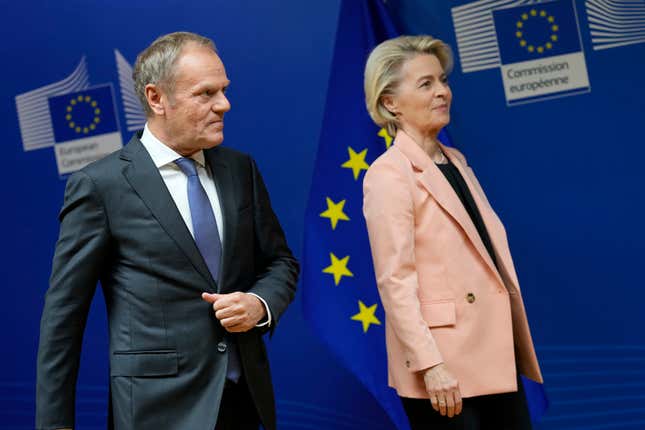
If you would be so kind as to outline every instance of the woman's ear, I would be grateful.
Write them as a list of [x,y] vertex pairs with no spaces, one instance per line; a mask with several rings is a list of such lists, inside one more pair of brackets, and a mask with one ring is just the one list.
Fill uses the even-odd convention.
[[398,114],[397,104],[395,98],[391,95],[384,95],[381,99],[381,101],[383,105],[392,115],[397,116]]

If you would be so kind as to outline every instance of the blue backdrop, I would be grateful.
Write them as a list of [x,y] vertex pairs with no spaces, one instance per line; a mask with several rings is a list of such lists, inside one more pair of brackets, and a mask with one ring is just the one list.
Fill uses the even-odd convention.
[[[575,24],[556,30],[579,40],[588,83],[565,93],[569,96],[512,105],[505,94],[499,46],[524,39],[495,26],[493,7],[522,7],[523,1],[450,2],[419,0],[388,0],[387,7],[401,31],[412,33],[430,33],[448,42],[455,50],[456,66],[451,78],[454,100],[450,130],[453,143],[465,153],[507,229],[552,407],[539,428],[550,429],[639,429],[645,427],[645,315],[641,310],[645,297],[641,272],[645,233],[640,217],[645,206],[643,160],[645,97],[644,5],[642,1],[570,1],[562,7],[573,8]],[[115,49],[131,65],[137,53],[161,33],[188,29],[214,38],[232,82],[225,144],[255,155],[294,253],[301,258],[305,211],[321,126],[341,1],[211,1],[127,2],[123,0],[76,2],[2,2],[0,29],[2,63],[0,89],[1,136],[6,159],[0,178],[5,185],[3,220],[6,233],[2,250],[0,334],[5,353],[0,358],[0,428],[33,428],[35,365],[39,320],[58,228],[57,215],[65,186],[45,130],[25,135],[43,124],[38,114],[48,99],[18,96],[74,76],[72,86],[112,84],[118,126],[125,142],[136,119],[123,95]],[[281,429],[391,429],[386,415],[352,375],[343,369],[309,329],[302,315],[300,292],[269,345],[278,402],[278,421]],[[85,336],[77,406],[78,428],[105,428],[108,373],[106,320],[101,296],[93,305]],[[554,32],[548,23],[529,34],[528,41],[547,50],[537,59],[550,57],[546,43]],[[517,21],[534,25],[545,5],[533,17],[518,10]],[[580,64],[571,60],[572,79],[583,75]]]

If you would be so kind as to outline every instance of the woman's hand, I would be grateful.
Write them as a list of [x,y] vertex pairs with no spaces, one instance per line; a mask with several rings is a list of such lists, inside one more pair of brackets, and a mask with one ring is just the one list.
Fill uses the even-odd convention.
[[443,362],[424,371],[424,382],[433,408],[443,416],[452,417],[461,413],[462,409],[462,400],[457,379],[452,376],[448,371]]

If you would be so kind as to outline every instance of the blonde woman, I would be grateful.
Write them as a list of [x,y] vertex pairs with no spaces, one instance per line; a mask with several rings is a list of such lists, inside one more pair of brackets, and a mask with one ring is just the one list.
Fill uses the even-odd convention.
[[504,227],[490,205],[474,174],[459,151],[443,146],[437,139],[438,132],[449,123],[452,94],[446,78],[452,67],[451,51],[445,43],[429,36],[402,36],[382,43],[370,54],[365,71],[366,106],[375,123],[386,128],[395,143],[372,164],[364,179],[364,207],[379,292],[385,309],[389,383],[398,392],[413,429],[530,429],[531,425],[519,373],[537,381],[542,380]]

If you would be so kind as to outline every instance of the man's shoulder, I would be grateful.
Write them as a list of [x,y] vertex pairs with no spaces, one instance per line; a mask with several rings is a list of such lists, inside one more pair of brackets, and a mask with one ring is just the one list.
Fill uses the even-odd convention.
[[114,166],[122,163],[121,156],[123,149],[120,149],[109,154],[104,157],[93,162],[81,169],[81,171],[91,176],[110,174],[113,174],[115,171]]
[[249,154],[226,146],[219,145],[215,147],[207,150],[219,158],[239,161],[248,162],[253,158]]
[[220,145],[204,151],[206,156],[214,165],[221,165],[236,172],[246,172],[252,169],[255,162],[251,155],[241,151]]
[[72,175],[79,177],[89,177],[96,184],[102,183],[113,184],[115,179],[121,180],[123,168],[131,157],[132,153],[137,150],[137,146],[144,148],[136,136],[131,139],[129,143],[122,148],[111,153],[97,160],[90,163]]

